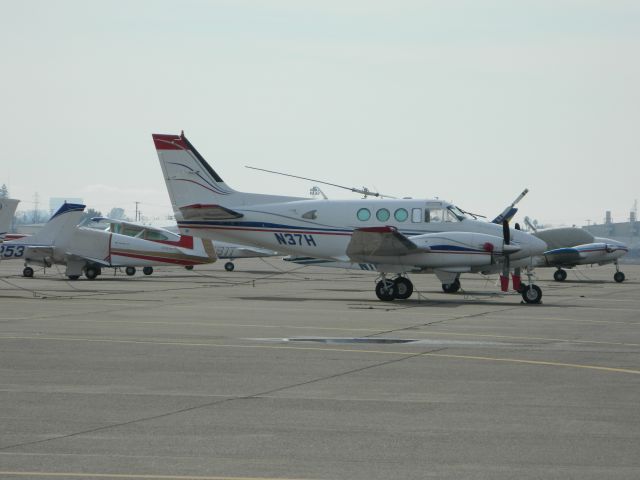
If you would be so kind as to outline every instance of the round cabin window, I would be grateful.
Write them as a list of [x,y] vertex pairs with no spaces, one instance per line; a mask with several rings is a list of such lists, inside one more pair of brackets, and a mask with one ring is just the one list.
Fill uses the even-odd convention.
[[401,209],[397,209],[394,213],[394,217],[397,221],[402,222],[406,221],[408,218],[408,211],[403,208],[399,208]]
[[379,209],[376,213],[376,217],[379,221],[384,222],[390,219],[390,211],[385,208],[381,208],[383,209]]
[[358,220],[362,221],[366,221],[370,219],[371,217],[371,212],[366,208],[362,208],[358,210],[357,215]]

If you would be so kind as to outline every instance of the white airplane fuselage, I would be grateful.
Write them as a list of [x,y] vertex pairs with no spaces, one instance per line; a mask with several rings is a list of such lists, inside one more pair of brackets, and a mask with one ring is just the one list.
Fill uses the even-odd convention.
[[[498,250],[502,245],[502,226],[486,222],[453,215],[447,208],[451,204],[434,200],[394,199],[390,200],[361,199],[357,200],[302,200],[246,206],[227,205],[230,209],[244,216],[234,220],[178,220],[179,230],[184,234],[228,242],[254,245],[292,255],[305,255],[310,257],[346,261],[345,253],[354,230],[358,228],[392,226],[421,247],[429,247],[429,251],[395,257],[382,262],[406,266],[424,265],[433,268],[463,266],[471,266],[478,271],[495,263],[491,252],[481,247],[489,242]],[[521,249],[510,256],[513,261],[528,258],[544,250],[545,242],[523,232],[511,229],[511,243]],[[442,213],[436,221],[425,222],[425,210],[430,208]],[[455,249],[450,245],[451,233],[460,232],[461,247]],[[421,240],[420,235],[447,232],[447,239],[431,235]],[[368,210],[368,220],[359,220],[358,212],[364,209]]]

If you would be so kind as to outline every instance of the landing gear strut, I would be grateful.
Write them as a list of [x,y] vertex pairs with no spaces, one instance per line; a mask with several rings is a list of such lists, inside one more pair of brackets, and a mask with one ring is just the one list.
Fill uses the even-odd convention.
[[554,273],[554,280],[560,282],[565,281],[567,277],[567,272],[561,268],[558,268]]

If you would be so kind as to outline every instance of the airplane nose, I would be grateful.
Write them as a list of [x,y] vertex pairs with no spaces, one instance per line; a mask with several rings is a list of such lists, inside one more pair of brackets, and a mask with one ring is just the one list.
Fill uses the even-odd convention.
[[531,256],[540,255],[548,249],[547,243],[544,241],[533,235],[527,234],[526,238],[522,242],[525,247],[523,250],[524,256]]
[[532,254],[541,254],[545,251],[548,250],[548,246],[546,242],[532,235],[532,247],[533,251]]

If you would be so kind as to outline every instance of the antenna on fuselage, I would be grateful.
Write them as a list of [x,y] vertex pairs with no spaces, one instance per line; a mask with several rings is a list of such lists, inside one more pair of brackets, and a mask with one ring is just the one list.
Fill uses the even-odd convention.
[[398,197],[382,194],[378,192],[371,191],[366,187],[358,188],[352,187],[348,187],[332,183],[300,176],[260,168],[256,167],[248,166],[244,166],[247,168],[294,178],[296,178],[314,182],[348,190],[355,193],[362,194],[366,198],[370,196],[380,198],[390,198],[394,199]]

